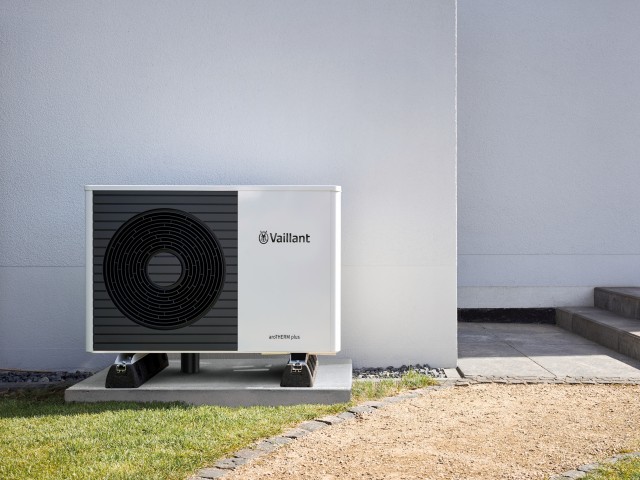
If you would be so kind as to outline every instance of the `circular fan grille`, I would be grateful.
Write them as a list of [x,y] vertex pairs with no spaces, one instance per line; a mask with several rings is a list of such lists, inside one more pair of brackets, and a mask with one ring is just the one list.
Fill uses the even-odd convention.
[[[115,306],[127,317],[138,324],[155,329],[174,329],[186,326],[200,319],[215,303],[223,287],[225,275],[224,257],[222,249],[215,235],[203,222],[186,212],[174,209],[154,209],[136,215],[123,224],[114,234],[105,251],[103,275],[108,293]],[[163,254],[173,256],[179,260],[181,273],[177,281],[164,285],[155,278],[150,278],[149,264]]]

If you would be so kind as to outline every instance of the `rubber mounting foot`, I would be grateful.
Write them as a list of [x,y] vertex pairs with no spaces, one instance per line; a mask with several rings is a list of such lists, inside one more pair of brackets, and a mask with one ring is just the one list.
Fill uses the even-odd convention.
[[110,368],[108,372],[105,384],[105,388],[137,388],[169,365],[168,356],[166,353],[150,353],[139,357],[133,354],[121,354],[116,361]]
[[317,370],[318,360],[316,355],[301,353],[291,353],[289,361],[285,367],[281,380],[281,387],[312,387],[314,383]]

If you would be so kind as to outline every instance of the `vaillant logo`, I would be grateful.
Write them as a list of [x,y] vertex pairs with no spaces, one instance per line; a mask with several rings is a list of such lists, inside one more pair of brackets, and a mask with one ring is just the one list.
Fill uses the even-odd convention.
[[268,233],[268,231],[260,231],[258,239],[261,244],[267,244],[268,242],[277,243],[311,243],[310,234],[304,234],[300,235],[289,233]]

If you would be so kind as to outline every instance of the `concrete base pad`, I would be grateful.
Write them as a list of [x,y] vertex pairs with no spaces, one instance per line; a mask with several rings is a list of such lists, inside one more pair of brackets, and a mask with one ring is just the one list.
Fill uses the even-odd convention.
[[280,388],[280,379],[288,357],[278,356],[266,356],[259,358],[201,360],[199,374],[184,374],[180,372],[180,361],[171,361],[167,368],[138,388],[110,389],[104,388],[108,368],[67,389],[65,393],[65,401],[70,402],[98,402],[119,401],[142,402],[182,402],[195,405],[248,406],[260,405],[269,406],[303,404],[330,404],[348,402],[350,398],[352,379],[352,364],[350,359],[330,357],[319,357],[315,385],[310,388]]

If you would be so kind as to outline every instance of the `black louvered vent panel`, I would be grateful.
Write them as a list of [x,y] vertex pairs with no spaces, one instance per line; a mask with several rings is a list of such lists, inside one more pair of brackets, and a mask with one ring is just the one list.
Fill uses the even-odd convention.
[[237,351],[237,192],[128,191],[124,192],[94,191],[94,346],[96,350],[131,351]]

